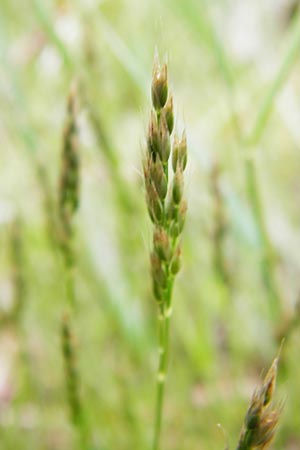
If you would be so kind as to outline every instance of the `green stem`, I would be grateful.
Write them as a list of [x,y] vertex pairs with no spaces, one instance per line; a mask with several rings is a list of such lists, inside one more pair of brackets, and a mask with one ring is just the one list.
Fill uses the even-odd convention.
[[155,424],[153,446],[153,450],[157,450],[159,447],[159,443],[161,431],[162,414],[164,393],[165,379],[165,366],[166,362],[165,355],[165,321],[163,313],[159,317],[159,331],[158,329],[159,337],[159,345],[158,349],[159,353],[159,362],[157,374],[156,387],[156,396],[155,419]]
[[300,34],[300,13],[295,18],[293,22],[292,30],[288,49],[276,75],[264,98],[252,131],[247,140],[247,144],[251,147],[257,144],[265,128],[272,111],[273,105],[277,95],[282,88],[293,66],[298,60],[299,56]]
[[88,430],[87,423],[82,406],[80,392],[80,383],[73,340],[73,331],[72,322],[68,320],[65,324],[63,321],[62,332],[62,352],[65,368],[65,379],[67,399],[70,412],[70,420],[74,428],[74,433],[76,433],[76,443],[75,447],[79,450],[87,450],[89,441],[88,436]]
[[76,425],[78,432],[78,450],[88,450],[89,446],[88,430],[86,424],[85,418],[84,418],[81,413],[81,416],[79,420]]
[[[77,436],[76,438],[78,450],[87,450],[89,446],[89,432],[86,420],[82,406],[81,402],[79,399],[79,391],[77,383],[74,388],[78,404],[77,407],[79,408],[73,414],[72,420]],[[66,299],[70,309],[72,317],[74,318],[76,313],[76,302],[74,286],[74,264],[69,262],[70,261],[65,261],[65,279]],[[72,397],[69,401],[72,409]]]
[[259,237],[262,248],[262,258],[261,265],[263,280],[269,296],[270,310],[274,319],[278,319],[280,316],[280,312],[282,304],[281,299],[281,295],[277,283],[275,274],[276,262],[272,245],[269,238],[265,222],[261,200],[259,193],[254,164],[253,159],[248,159],[246,162],[246,173],[248,193],[252,206],[254,216],[256,220]]
[[66,278],[66,295],[67,301],[69,304],[70,308],[74,313],[76,305],[75,299],[74,282],[74,268],[72,265],[66,264],[66,268],[65,272]]
[[169,345],[170,323],[170,319],[172,311],[171,307],[173,280],[170,276],[164,300],[164,306],[159,316],[159,360],[156,383],[156,397],[155,420],[154,436],[152,450],[159,450],[162,424],[163,408],[164,404],[165,384],[167,374],[169,357]]
[[241,441],[241,443],[240,441],[236,450],[252,450],[250,449],[254,447],[252,447],[247,444],[246,445],[244,441]]
[[[246,176],[248,193],[252,208],[263,251],[261,264],[264,283],[268,291],[271,310],[274,318],[278,318],[280,313],[281,303],[281,296],[277,285],[275,273],[275,260],[272,245],[269,239],[264,217],[263,210],[256,177],[254,164],[252,160],[246,160]],[[264,99],[256,120],[252,131],[249,136],[245,139],[245,143],[248,148],[253,148],[258,142],[265,128],[271,113],[273,105],[277,95],[283,86],[298,56],[300,37],[300,15],[298,14],[294,22],[290,43],[288,50],[278,71]]]

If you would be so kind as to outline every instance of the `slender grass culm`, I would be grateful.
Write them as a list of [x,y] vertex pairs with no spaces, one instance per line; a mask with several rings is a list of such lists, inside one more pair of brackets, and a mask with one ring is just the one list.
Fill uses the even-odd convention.
[[19,393],[29,398],[35,394],[34,370],[32,370],[31,355],[28,346],[28,337],[26,329],[24,317],[27,306],[27,294],[26,263],[25,240],[25,227],[23,222],[18,215],[11,225],[9,242],[10,246],[11,279],[13,295],[13,303],[12,308],[7,315],[3,317],[4,321],[1,325],[8,325],[15,336],[18,350],[17,354],[18,368],[17,373],[19,381]]
[[11,275],[12,279],[14,303],[13,302],[12,318],[16,326],[20,326],[19,322],[21,321],[22,311],[24,305],[25,299],[25,286],[24,263],[24,246],[22,232],[23,232],[20,220],[19,218],[16,218],[13,223],[11,229],[11,237],[10,241],[11,247],[11,259],[12,273]]
[[212,168],[210,176],[210,186],[213,204],[213,225],[211,239],[212,237],[213,255],[213,261],[214,269],[219,280],[228,288],[230,287],[231,277],[226,257],[225,246],[226,235],[228,232],[228,221],[226,215],[223,197],[220,184],[221,169],[219,163],[215,162]]
[[[174,124],[173,101],[172,96],[168,94],[167,64],[161,66],[156,56],[153,69],[152,90],[152,108],[147,138],[147,149],[143,164],[144,177],[146,192],[146,201],[150,218],[153,224],[153,245],[150,259],[153,290],[153,294],[157,302],[158,314],[159,361],[157,375],[157,387],[153,444],[153,450],[159,450],[160,444],[165,385],[168,366],[170,317],[172,313],[172,291],[175,277],[180,268],[181,248],[180,237],[184,224],[187,206],[183,196],[183,174],[187,161],[187,148],[185,132],[180,139],[176,135],[171,146],[171,136]],[[169,167],[170,159],[172,161],[173,176],[170,180]]]
[[244,424],[236,450],[264,450],[268,448],[274,436],[282,408],[278,405],[274,405],[273,400],[273,396],[275,389],[277,373],[278,357],[276,357],[266,375],[262,384],[254,393],[244,420]]
[[78,431],[79,440],[78,447],[80,450],[84,450],[88,448],[88,437],[79,391],[79,375],[76,363],[76,351],[74,343],[74,335],[71,328],[71,323],[69,315],[65,314],[63,317],[61,325],[61,343],[64,362],[65,374],[67,397],[69,406],[71,421],[74,426]]

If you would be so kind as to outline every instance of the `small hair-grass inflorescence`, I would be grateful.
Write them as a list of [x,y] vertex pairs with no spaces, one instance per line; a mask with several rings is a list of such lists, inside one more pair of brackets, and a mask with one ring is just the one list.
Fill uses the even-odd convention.
[[67,106],[67,119],[63,136],[62,166],[60,179],[58,212],[59,224],[59,241],[65,267],[66,299],[70,309],[69,313],[64,315],[61,326],[62,352],[64,361],[67,396],[72,422],[77,432],[79,441],[77,447],[83,450],[88,449],[88,438],[86,422],[83,415],[83,411],[79,393],[79,377],[75,359],[74,330],[75,307],[74,280],[73,268],[75,263],[73,244],[73,217],[79,205],[79,167],[77,118],[78,114],[78,91],[77,84],[73,83],[69,94]]
[[[152,98],[153,108],[150,119],[147,138],[147,150],[143,164],[146,193],[146,201],[150,217],[154,225],[153,242],[153,249],[151,255],[151,268],[154,296],[163,315],[170,308],[171,296],[169,291],[174,277],[180,269],[181,244],[179,240],[184,224],[187,206],[183,194],[183,175],[187,162],[187,146],[185,132],[180,139],[176,135],[171,144],[171,137],[174,125],[173,98],[168,92],[167,67],[165,63],[162,68],[156,60],[154,65],[152,85]],[[170,156],[172,161],[173,177],[170,183],[169,168]]]
[[238,445],[236,450],[264,450],[268,448],[275,434],[281,411],[282,406],[274,404],[273,400],[273,396],[275,389],[277,373],[278,357],[276,357],[266,375],[262,384],[254,393],[244,420],[244,424],[239,441]]
[[[153,224],[153,244],[150,258],[153,292],[158,305],[159,318],[159,363],[157,377],[157,390],[153,450],[158,450],[160,440],[165,380],[168,364],[169,323],[172,310],[172,290],[175,276],[180,269],[181,249],[180,237],[182,232],[185,220],[187,205],[183,195],[184,182],[183,175],[187,162],[187,145],[185,132],[179,139],[176,135],[172,140],[174,124],[173,98],[168,91],[167,64],[160,65],[157,57],[153,67],[152,90],[152,108],[147,136],[147,148],[143,163],[143,168],[146,193],[146,201],[150,218]],[[171,177],[170,171],[171,167],[173,172]]]
[[63,138],[62,164],[59,188],[59,202],[58,206],[59,222],[59,233],[61,249],[64,255],[67,266],[73,264],[72,236],[73,232],[72,221],[73,216],[78,207],[79,201],[79,166],[78,143],[78,129],[77,125],[78,105],[78,100],[77,85],[73,82],[70,92],[67,105],[67,119],[64,131]]
[[74,82],[71,87],[67,103],[67,117],[63,135],[62,161],[58,197],[58,235],[60,248],[63,259],[65,272],[66,292],[67,299],[71,307],[75,309],[74,278],[73,270],[75,263],[73,237],[74,232],[73,219],[75,213],[79,205],[79,173],[78,128],[77,124],[78,108],[78,88],[76,83]]

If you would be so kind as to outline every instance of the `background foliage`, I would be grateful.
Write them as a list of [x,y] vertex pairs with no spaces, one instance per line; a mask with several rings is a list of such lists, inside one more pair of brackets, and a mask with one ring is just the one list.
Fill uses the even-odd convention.
[[[70,424],[64,384],[64,373],[60,345],[60,321],[65,308],[64,275],[51,235],[51,208],[56,206],[67,93],[73,77],[80,79],[82,102],[80,120],[81,200],[76,219],[76,346],[83,407],[87,415],[92,449],[146,449],[151,439],[153,420],[154,375],[157,361],[156,338],[156,305],[150,294],[149,255],[151,232],[144,200],[141,159],[150,101],[151,72],[155,46],[167,58],[179,130],[186,127],[189,149],[186,194],[189,207],[183,246],[183,268],[176,282],[171,347],[171,361],[167,386],[163,442],[164,450],[224,449],[228,437],[231,449],[237,441],[248,400],[262,372],[276,355],[282,335],[286,336],[279,374],[278,398],[287,399],[274,449],[298,450],[300,434],[300,387],[298,311],[300,260],[299,221],[300,156],[299,59],[300,27],[298,1],[220,0],[85,1],[1,0],[0,11],[0,242],[0,294],[1,318],[0,341],[0,449],[74,449],[74,431]],[[21,253],[15,259],[13,225],[18,216]],[[16,315],[16,267],[20,270],[22,305]],[[220,422],[226,435],[217,428]]]

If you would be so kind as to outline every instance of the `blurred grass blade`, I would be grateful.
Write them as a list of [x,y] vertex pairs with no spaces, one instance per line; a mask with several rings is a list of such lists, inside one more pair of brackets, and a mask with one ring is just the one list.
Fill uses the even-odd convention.
[[104,17],[102,14],[99,14],[98,19],[100,23],[103,30],[103,36],[107,44],[112,52],[130,76],[135,82],[140,89],[140,90],[144,92],[147,85],[147,75],[145,71],[135,56],[118,34],[115,30]]
[[57,50],[61,57],[65,65],[68,69],[72,69],[73,63],[71,57],[67,48],[56,32],[50,14],[45,7],[45,2],[38,0],[33,0],[33,9],[38,20],[49,39]]
[[251,147],[256,145],[261,137],[270,116],[277,95],[283,87],[286,80],[289,75],[292,68],[299,58],[300,38],[300,14],[298,14],[294,21],[292,28],[290,40],[287,52],[272,83],[267,92],[263,101],[251,133],[246,141],[247,145]]
[[242,133],[236,108],[234,79],[232,66],[223,44],[216,31],[209,16],[209,8],[207,2],[205,1],[196,2],[192,0],[179,0],[176,2],[170,2],[173,9],[175,9],[180,16],[185,19],[190,28],[200,39],[201,45],[205,45],[214,57],[221,74],[225,82],[227,102],[229,109],[233,126],[238,143],[240,143],[242,138]]

